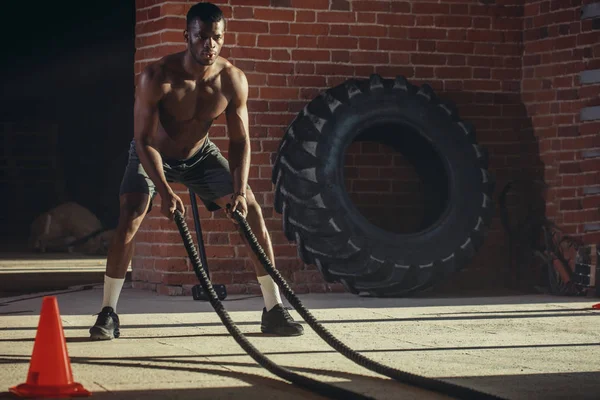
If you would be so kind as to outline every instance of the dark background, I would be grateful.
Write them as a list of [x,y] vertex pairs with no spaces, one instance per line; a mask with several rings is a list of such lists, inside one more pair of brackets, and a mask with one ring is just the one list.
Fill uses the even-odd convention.
[[[2,136],[1,191],[1,229],[3,247],[13,249],[23,243],[31,222],[39,214],[66,200],[75,201],[89,209],[108,227],[115,227],[118,215],[118,189],[127,157],[128,144],[133,135],[135,4],[133,0],[93,2],[6,2],[0,17],[2,60],[1,66],[2,102],[0,109],[0,120]],[[59,168],[55,170],[39,163],[40,153],[58,162]],[[57,131],[56,147],[48,143],[50,124],[55,124]],[[65,190],[57,191],[52,183],[40,183],[46,175]]]

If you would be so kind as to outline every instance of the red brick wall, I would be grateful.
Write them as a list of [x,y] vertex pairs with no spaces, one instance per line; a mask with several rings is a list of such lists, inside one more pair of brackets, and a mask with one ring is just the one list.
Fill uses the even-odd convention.
[[[522,96],[532,120],[536,136],[539,142],[540,156],[545,166],[544,178],[550,186],[547,198],[546,212],[566,233],[580,235],[586,243],[600,243],[600,231],[585,229],[585,225],[600,221],[600,195],[584,195],[584,188],[600,184],[600,158],[584,158],[582,151],[600,148],[600,121],[582,123],[579,119],[581,108],[600,104],[600,85],[581,85],[578,77],[581,71],[600,68],[600,20],[580,19],[581,1],[546,1],[528,1],[524,9],[524,40]],[[585,5],[593,1],[584,1]]]
[[[526,81],[524,94],[528,110],[521,99],[521,79],[533,64],[522,65],[522,53],[543,53],[548,47],[540,45],[523,30],[523,24],[534,16],[535,6],[524,7],[524,0],[499,0],[488,5],[476,0],[450,0],[442,2],[372,0],[226,0],[218,2],[229,20],[223,55],[246,72],[250,83],[250,129],[253,151],[250,183],[262,205],[275,247],[277,266],[297,292],[330,290],[313,266],[307,266],[297,259],[295,245],[288,243],[282,233],[280,216],[273,213],[273,190],[270,180],[273,157],[285,129],[297,112],[321,90],[338,84],[351,77],[367,77],[374,72],[390,79],[401,73],[416,84],[427,82],[441,95],[456,102],[462,117],[474,123],[478,131],[478,141],[490,151],[490,168],[497,177],[499,190],[509,180],[522,175],[523,167],[531,177],[542,177],[545,170],[539,155],[537,139],[546,120],[537,116],[551,113],[529,96],[537,90],[536,76]],[[170,294],[187,293],[196,280],[174,225],[154,210],[142,225],[133,262],[135,285]],[[170,52],[184,50],[182,35],[187,9],[196,2],[137,0],[136,53],[136,75],[148,63]],[[215,283],[226,283],[231,294],[258,290],[246,251],[230,224],[220,213],[210,214],[200,207],[211,272]],[[405,171],[396,182],[380,178],[378,185],[361,185],[361,174],[382,173],[373,165],[348,165],[350,188],[359,208],[368,214],[367,199],[378,193],[389,198],[401,195],[395,190],[405,180],[415,179],[397,156],[387,167]],[[496,217],[486,243],[469,268],[475,282],[497,282],[491,276],[506,269],[506,239]],[[211,131],[211,136],[227,155],[227,138],[223,119]],[[356,152],[373,152],[379,150],[363,145],[353,147]],[[572,34],[578,40],[589,40],[589,36]],[[572,24],[579,22],[572,7]],[[188,225],[193,229],[191,214],[188,210]],[[188,202],[186,189],[177,186]],[[348,159],[356,158],[357,153],[350,153]]]
[[391,147],[375,142],[362,142],[356,141],[347,149],[344,172],[346,181],[346,189],[354,205],[370,222],[385,230],[398,233],[411,233],[417,231],[424,217],[425,207],[425,194],[419,177],[414,167],[399,153]]

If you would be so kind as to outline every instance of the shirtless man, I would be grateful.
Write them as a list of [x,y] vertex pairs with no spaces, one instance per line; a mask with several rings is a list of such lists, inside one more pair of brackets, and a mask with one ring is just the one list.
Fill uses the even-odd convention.
[[[187,15],[187,26],[183,33],[188,48],[182,52],[168,55],[146,67],[139,77],[134,108],[134,138],[130,144],[129,159],[120,188],[120,215],[117,229],[108,252],[102,309],[89,333],[92,339],[107,340],[119,337],[119,318],[116,312],[116,306],[133,253],[133,239],[144,217],[151,207],[151,200],[158,193],[161,198],[161,213],[172,220],[176,209],[184,213],[183,201],[171,189],[168,182],[180,182],[195,191],[209,211],[227,208],[228,204],[244,216],[273,265],[275,261],[271,242],[260,207],[247,183],[250,163],[250,148],[247,105],[248,84],[244,73],[219,55],[224,42],[225,20],[220,9],[211,3],[200,3],[192,6]],[[303,327],[293,319],[282,305],[279,289],[250,249],[265,305],[262,312],[261,332],[289,336],[303,334]],[[215,119],[222,113],[226,115],[229,144],[228,162],[208,137],[208,130]]]

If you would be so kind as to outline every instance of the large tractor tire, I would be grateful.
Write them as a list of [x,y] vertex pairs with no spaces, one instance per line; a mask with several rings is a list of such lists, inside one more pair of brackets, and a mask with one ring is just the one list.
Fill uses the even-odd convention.
[[[494,185],[485,150],[477,144],[473,126],[460,120],[454,105],[437,99],[430,85],[415,86],[401,76],[394,79],[384,79],[375,74],[368,79],[353,79],[327,90],[310,102],[297,116],[288,128],[280,144],[271,179],[275,185],[275,210],[282,215],[283,229],[288,240],[295,242],[302,261],[317,267],[327,282],[341,282],[350,293],[378,296],[403,296],[424,289],[456,272],[470,262],[476,252],[482,245],[493,214],[492,196]],[[361,214],[351,200],[344,183],[344,160],[347,147],[358,138],[373,140],[389,145],[404,154],[424,181],[429,182],[425,189],[425,207],[430,217],[418,232],[403,234],[386,231],[371,223]]]

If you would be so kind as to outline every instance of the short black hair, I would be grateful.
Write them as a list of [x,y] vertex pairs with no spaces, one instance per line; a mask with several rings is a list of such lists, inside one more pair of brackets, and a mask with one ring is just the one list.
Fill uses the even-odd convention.
[[190,8],[187,14],[186,20],[187,26],[195,19],[199,19],[203,22],[208,22],[212,23],[221,21],[222,19],[225,24],[225,19],[222,11],[219,7],[214,4],[207,2],[201,2],[196,4]]

